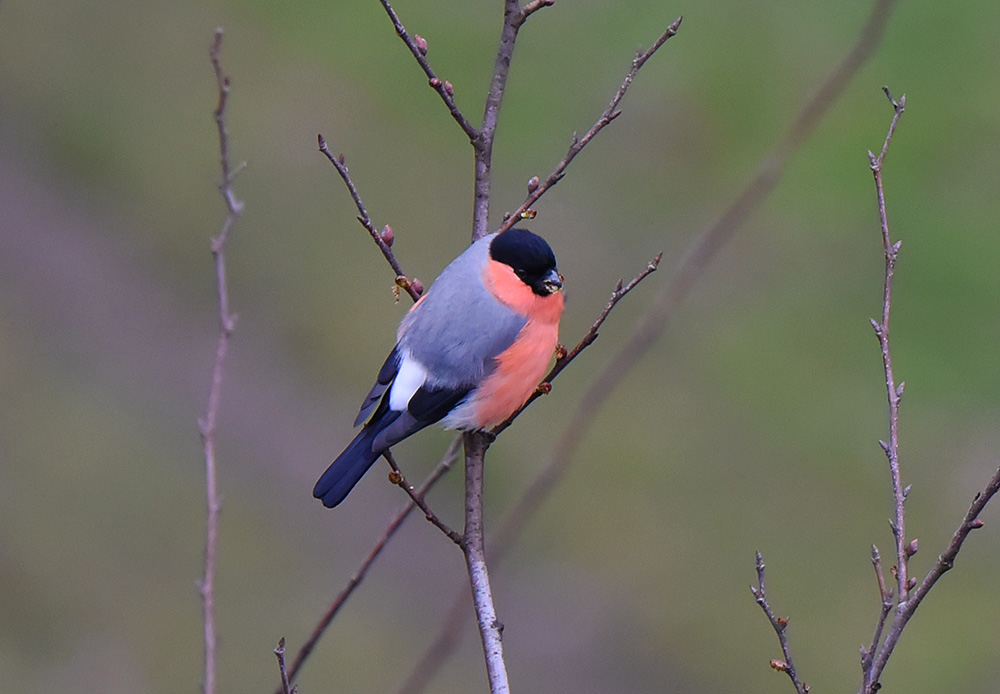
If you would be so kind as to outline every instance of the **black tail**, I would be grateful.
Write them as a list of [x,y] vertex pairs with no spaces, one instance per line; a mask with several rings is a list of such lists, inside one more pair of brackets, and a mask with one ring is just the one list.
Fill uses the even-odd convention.
[[316,483],[313,492],[314,497],[322,500],[324,506],[331,508],[340,504],[365,473],[380,456],[382,452],[373,452],[372,447],[373,441],[378,432],[378,428],[373,426],[365,426],[343,452],[333,462]]

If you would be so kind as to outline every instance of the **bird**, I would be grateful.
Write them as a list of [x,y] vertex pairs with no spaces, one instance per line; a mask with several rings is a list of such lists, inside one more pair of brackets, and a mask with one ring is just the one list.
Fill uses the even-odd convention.
[[559,321],[564,307],[563,282],[552,249],[543,238],[525,229],[513,228],[481,237],[448,264],[400,322],[396,343],[378,373],[375,384],[363,402],[354,425],[366,424],[317,481],[312,494],[330,509],[341,503],[375,461],[388,449],[423,428],[439,422],[447,429],[482,430],[503,422],[529,399],[540,383],[554,355],[558,342]]

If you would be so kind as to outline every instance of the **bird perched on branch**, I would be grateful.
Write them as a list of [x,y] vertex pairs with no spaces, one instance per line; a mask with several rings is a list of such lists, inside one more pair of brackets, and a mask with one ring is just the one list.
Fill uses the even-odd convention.
[[547,370],[558,341],[558,325],[563,309],[562,281],[552,250],[542,238],[524,229],[512,229],[480,238],[450,263],[403,319],[397,332],[397,343],[386,360],[355,421],[356,426],[368,419],[362,430],[321,476],[312,493],[328,507],[339,505],[375,461],[392,446],[425,427],[440,421],[446,429],[481,430],[503,422],[529,399]]

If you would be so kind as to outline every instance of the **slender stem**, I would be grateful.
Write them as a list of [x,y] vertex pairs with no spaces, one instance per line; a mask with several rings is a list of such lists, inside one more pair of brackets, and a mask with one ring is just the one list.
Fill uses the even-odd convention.
[[797,694],[808,694],[810,687],[799,680],[794,666],[786,632],[788,624],[788,619],[776,616],[767,599],[765,584],[765,565],[761,552],[756,552],[756,568],[758,579],[757,587],[751,585],[750,589],[756,601],[768,618],[779,640],[779,644],[782,651],[783,660],[776,659],[771,661],[771,667],[776,670],[787,674],[796,690]]
[[442,99],[448,108],[453,118],[471,140],[475,140],[479,134],[475,127],[467,120],[458,107],[453,97],[453,90],[448,88],[448,83],[439,78],[430,65],[426,57],[427,50],[426,41],[422,47],[406,30],[395,11],[387,0],[380,0],[383,7],[392,22],[397,34],[406,45],[428,78],[429,83]]
[[683,17],[678,17],[661,35],[648,50],[638,52],[632,62],[631,66],[618,90],[605,110],[594,124],[582,138],[573,135],[570,147],[563,160],[559,162],[551,174],[536,187],[533,187],[525,201],[512,213],[507,215],[499,230],[503,231],[513,226],[546,192],[563,178],[569,166],[575,158],[590,142],[601,131],[620,115],[618,107],[639,71],[664,43],[678,32]]
[[462,546],[465,555],[479,630],[483,646],[491,694],[509,694],[509,687],[503,655],[502,637],[503,625],[498,619],[493,601],[485,552],[483,509],[483,487],[485,454],[489,444],[489,436],[481,432],[468,432],[464,435],[466,459],[466,485],[465,528]]
[[903,390],[903,384],[896,385],[892,363],[889,334],[893,279],[900,243],[891,241],[887,216],[882,176],[882,167],[899,120],[905,109],[905,94],[896,102],[889,94],[888,89],[883,88],[894,109],[894,115],[880,154],[877,158],[871,151],[869,155],[875,184],[883,245],[885,265],[881,322],[873,325],[881,347],[889,408],[889,440],[882,445],[889,462],[895,506],[895,516],[892,526],[896,546],[897,562],[896,572],[898,604],[903,605],[907,601],[909,589],[906,548],[905,515],[906,490],[902,487],[898,456],[898,436],[899,408]]
[[490,199],[492,155],[500,108],[508,77],[518,31],[526,16],[520,7],[519,0],[504,0],[504,18],[493,75],[485,102],[483,121],[477,137],[473,138],[475,175],[474,180],[473,227],[472,241],[474,241],[488,234],[488,223]]
[[416,506],[423,512],[426,519],[434,525],[458,546],[462,547],[464,538],[448,526],[431,510],[424,500],[423,495],[416,490],[409,484],[396,463],[390,450],[387,450],[382,454],[391,467],[390,481],[404,490]]
[[230,313],[226,278],[224,250],[232,227],[242,212],[242,203],[235,197],[231,186],[237,171],[230,168],[228,152],[228,135],[225,119],[230,83],[221,63],[222,29],[217,28],[209,53],[217,83],[218,100],[214,115],[218,133],[222,179],[219,188],[227,207],[227,215],[217,236],[212,239],[211,246],[215,269],[218,298],[220,331],[217,343],[206,412],[199,420],[199,428],[204,450],[206,485],[206,526],[203,575],[199,582],[199,591],[202,599],[204,642],[204,666],[202,686],[204,694],[214,694],[216,682],[216,636],[214,594],[218,525],[220,502],[217,485],[215,437],[225,362],[231,337],[235,327],[235,316]]
[[278,645],[274,652],[277,658],[279,669],[279,673],[281,680],[281,694],[291,694],[290,684],[286,668],[285,657],[285,637],[279,639]]
[[414,301],[418,300],[422,292],[421,286],[407,277],[392,251],[389,244],[375,227],[358,191],[351,177],[343,156],[334,156],[322,135],[318,135],[318,148],[337,170],[347,188],[359,212],[358,220],[368,232],[395,273],[397,286],[404,288]]

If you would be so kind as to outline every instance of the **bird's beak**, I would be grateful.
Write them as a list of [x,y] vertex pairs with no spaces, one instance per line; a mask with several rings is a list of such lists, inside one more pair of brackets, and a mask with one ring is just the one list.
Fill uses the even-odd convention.
[[563,277],[559,274],[557,270],[553,269],[543,279],[543,284],[550,295],[561,291],[563,284]]

